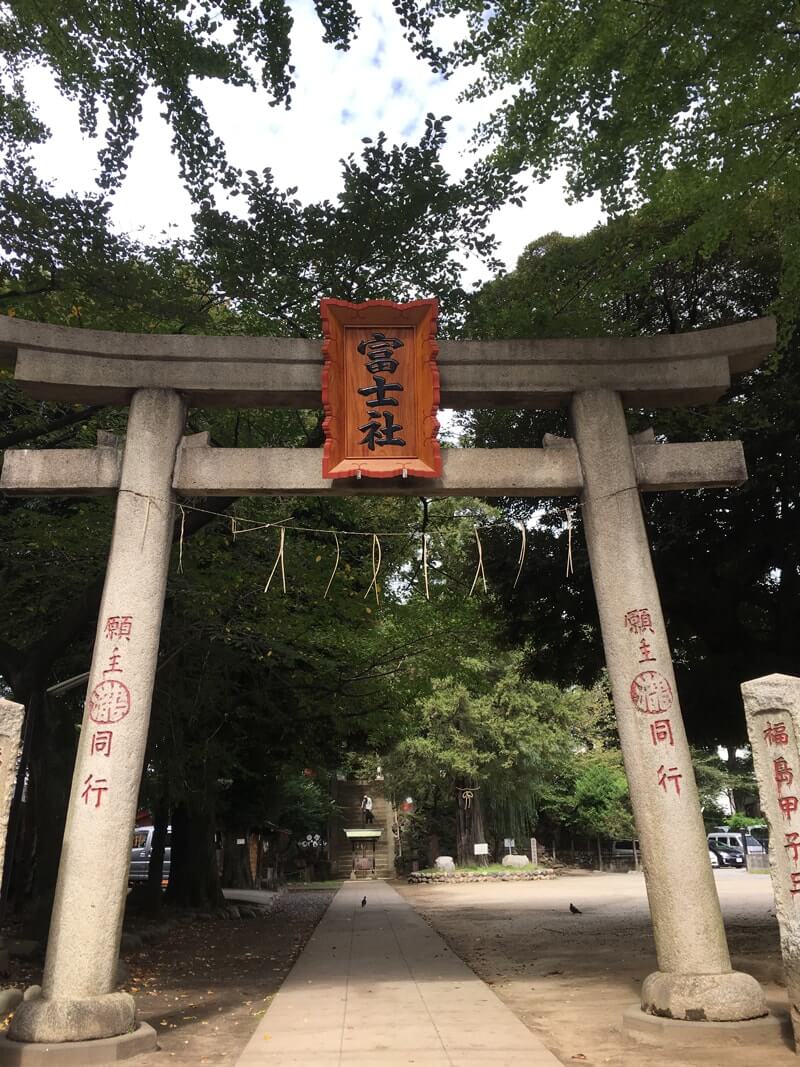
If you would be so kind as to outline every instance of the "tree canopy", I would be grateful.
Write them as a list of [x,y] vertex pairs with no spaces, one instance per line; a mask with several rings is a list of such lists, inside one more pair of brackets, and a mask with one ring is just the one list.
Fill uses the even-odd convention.
[[[797,661],[790,637],[800,622],[795,615],[800,568],[794,524],[798,513],[797,409],[797,338],[792,315],[781,320],[787,340],[784,355],[738,381],[718,403],[696,408],[630,412],[632,432],[651,424],[660,440],[743,439],[750,481],[740,489],[647,494],[644,504],[690,737],[698,743],[725,743],[731,750],[746,742],[738,685],[743,680],[775,671],[796,673]],[[666,221],[649,209],[618,219],[577,239],[550,234],[529,246],[514,271],[486,285],[474,300],[467,328],[480,337],[636,335],[718,326],[769,313],[779,294],[781,265],[779,221],[759,204],[737,236],[708,253],[698,244],[691,253],[664,255],[663,247],[691,232],[693,218]],[[497,580],[506,584],[501,598],[509,607],[509,631],[529,645],[529,667],[535,676],[590,684],[603,661],[585,552],[575,552],[575,580],[565,580],[553,563],[563,553],[564,503],[552,500],[531,540],[533,547],[527,572],[534,596],[525,583],[513,590],[514,570],[502,557],[490,559]],[[472,440],[483,446],[539,445],[544,432],[569,433],[564,412],[495,410],[470,412],[465,421]],[[528,501],[506,501],[502,507],[519,518],[529,513]]]

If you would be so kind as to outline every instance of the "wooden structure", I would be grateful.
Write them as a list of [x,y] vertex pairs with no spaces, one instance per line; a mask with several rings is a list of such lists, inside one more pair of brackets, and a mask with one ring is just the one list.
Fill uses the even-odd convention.
[[437,416],[440,394],[435,335],[438,307],[436,300],[399,304],[388,301],[372,301],[361,304],[322,300],[323,348],[322,400],[325,411],[324,430],[326,439],[323,455],[323,478],[379,478],[406,477],[435,478],[441,474]]

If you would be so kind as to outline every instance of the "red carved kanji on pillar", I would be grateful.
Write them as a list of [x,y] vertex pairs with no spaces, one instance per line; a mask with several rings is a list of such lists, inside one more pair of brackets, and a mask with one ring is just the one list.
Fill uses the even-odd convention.
[[117,723],[129,713],[131,706],[131,696],[128,687],[121,681],[117,679],[105,679],[94,687],[89,698],[89,716],[95,723]]
[[639,673],[631,682],[630,691],[631,699],[637,709],[646,713],[661,713],[668,712],[673,704],[673,695],[672,688],[668,680],[659,672],[652,670],[648,670]]

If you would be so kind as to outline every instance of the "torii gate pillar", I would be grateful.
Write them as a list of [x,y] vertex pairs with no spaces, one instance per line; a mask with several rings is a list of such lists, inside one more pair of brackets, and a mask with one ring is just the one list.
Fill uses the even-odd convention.
[[[440,343],[441,403],[458,409],[481,406],[570,407],[577,446],[526,449],[445,451],[442,478],[345,485],[321,477],[321,449],[213,449],[196,440],[191,448],[179,447],[186,407],[314,407],[320,400],[320,354],[315,341],[280,338],[135,335],[67,328],[0,317],[0,362],[14,366],[16,382],[41,399],[131,405],[124,455],[105,441],[96,449],[8,451],[0,485],[6,492],[64,495],[120,493],[64,841],[42,995],[17,1008],[7,1042],[70,1042],[129,1034],[134,1024],[132,997],[112,992],[126,888],[130,841],[147,730],[166,577],[174,495],[324,495],[360,493],[545,496],[582,494],[587,539],[621,741],[644,862],[659,968],[643,985],[643,1013],[694,1022],[751,1020],[766,1014],[764,995],[755,980],[731,968],[639,499],[639,492],[741,484],[747,476],[740,442],[630,443],[622,405],[641,408],[702,404],[718,399],[730,386],[731,373],[754,369],[774,347],[775,323],[767,319],[682,335],[645,338]],[[18,1062],[16,1051],[0,1040],[0,1062]],[[53,1044],[42,1050],[42,1061],[55,1062]]]
[[583,477],[583,520],[622,750],[641,853],[660,970],[646,977],[641,990],[642,1009],[649,1014],[678,1020],[739,1021],[767,1015],[763,990],[752,976],[732,970],[708,849],[697,789],[677,693],[671,657],[642,511],[634,459],[620,395],[608,389],[576,393],[571,404],[571,416]]
[[133,825],[147,738],[173,526],[173,470],[185,420],[185,400],[169,389],[139,389],[132,395],[113,534],[97,626],[82,727],[73,777],[41,993],[16,1008],[10,1035],[15,1041],[42,1043],[100,1039],[134,1032],[136,1024],[135,1000],[128,992],[113,992],[124,912]]

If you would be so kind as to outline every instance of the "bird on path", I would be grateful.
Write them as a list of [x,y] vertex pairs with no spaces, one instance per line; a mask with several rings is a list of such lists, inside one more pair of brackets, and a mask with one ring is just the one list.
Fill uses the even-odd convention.
[[363,908],[365,907],[367,903],[367,898],[365,894],[361,902],[361,907]]
[[582,914],[582,913],[574,904],[570,903],[569,908],[570,912],[573,914]]

